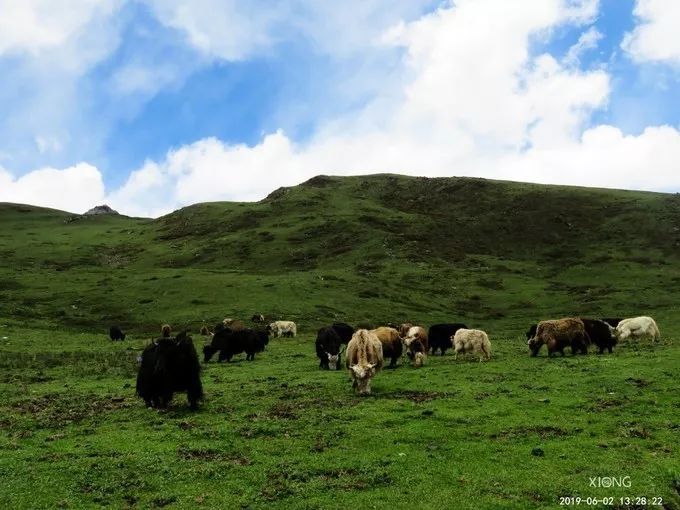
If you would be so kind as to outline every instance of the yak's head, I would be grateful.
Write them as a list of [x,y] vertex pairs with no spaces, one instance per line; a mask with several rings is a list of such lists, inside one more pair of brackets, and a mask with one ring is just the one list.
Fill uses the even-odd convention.
[[328,359],[328,365],[330,370],[339,370],[340,368],[341,356],[344,348],[340,348],[338,352],[334,354],[330,352],[326,352]]
[[375,364],[369,364],[364,366],[356,365],[352,365],[350,368],[354,381],[353,385],[357,393],[361,395],[371,394],[370,382],[375,373]]
[[532,356],[536,356],[538,353],[543,343],[541,340],[536,337],[533,337],[529,339],[527,343],[530,350]]
[[526,336],[527,340],[529,340],[535,336],[536,332],[537,324],[532,324],[528,330],[527,329]]
[[425,359],[425,354],[422,352],[417,352],[415,355],[414,362],[414,366],[417,367],[422,367],[424,363]]
[[336,354],[326,353],[328,358],[328,363],[330,371],[331,370],[337,370],[339,365],[340,358],[339,354]]
[[204,359],[204,363],[208,363],[217,350],[216,348],[215,348],[211,345],[206,345],[203,347]]
[[612,345],[616,345],[618,341],[618,330],[609,326],[610,333],[610,337]]

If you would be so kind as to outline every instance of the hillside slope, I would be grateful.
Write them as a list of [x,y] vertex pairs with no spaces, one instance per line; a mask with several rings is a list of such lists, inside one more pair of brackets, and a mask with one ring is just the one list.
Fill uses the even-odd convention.
[[247,316],[256,311],[275,316],[286,316],[314,325],[334,319],[384,321],[411,317],[425,322],[462,317],[473,323],[500,323],[512,329],[547,314],[604,314],[671,313],[678,299],[674,288],[680,279],[676,269],[680,252],[680,195],[536,185],[467,178],[416,178],[392,175],[357,177],[316,177],[296,187],[279,189],[259,203],[207,203],[188,207],[156,220],[112,216],[76,217],[59,211],[0,203],[0,289],[5,297],[0,304],[0,317],[28,320],[52,318],[69,327],[99,329],[114,321],[141,330],[155,329],[159,321],[194,324],[226,315]]

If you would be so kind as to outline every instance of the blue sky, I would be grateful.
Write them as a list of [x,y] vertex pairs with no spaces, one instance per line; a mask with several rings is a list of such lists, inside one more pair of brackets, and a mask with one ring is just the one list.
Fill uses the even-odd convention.
[[680,8],[663,0],[546,0],[539,6],[531,0],[424,1],[349,0],[341,5],[304,0],[241,2],[226,0],[121,0],[53,2],[0,0],[0,150],[0,201],[27,202],[78,211],[105,200],[127,213],[154,216],[202,200],[256,200],[280,185],[291,185],[319,173],[344,174],[399,172],[417,175],[468,175],[526,181],[676,191],[680,191],[680,43],[673,27],[680,26]]

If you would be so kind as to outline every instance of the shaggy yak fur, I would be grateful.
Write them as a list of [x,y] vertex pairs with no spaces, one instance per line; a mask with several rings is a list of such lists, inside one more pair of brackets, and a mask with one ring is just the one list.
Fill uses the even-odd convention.
[[406,322],[399,325],[399,326],[395,328],[399,331],[399,333],[402,338],[406,338],[408,336],[408,332],[410,328],[414,326],[411,322]]
[[383,358],[391,358],[389,368],[394,368],[403,351],[402,339],[396,329],[388,327],[380,327],[370,331],[382,342],[382,350]]
[[637,340],[644,338],[648,338],[657,341],[660,337],[660,332],[658,327],[653,318],[646,316],[639,316],[641,317],[627,318],[622,320],[617,326],[615,332],[618,339],[625,340],[629,338]]
[[465,354],[471,352],[478,354],[480,355],[480,363],[484,357],[488,361],[491,356],[491,344],[487,335],[484,331],[471,329],[459,329],[452,338],[456,360],[459,353]]
[[274,321],[268,325],[267,329],[271,333],[273,337],[295,337],[297,334],[297,327],[294,321]]
[[351,340],[353,334],[354,334],[355,330],[352,326],[346,323],[339,322],[337,323],[333,323],[331,326],[336,332],[339,336],[341,340],[341,343],[346,344]]
[[122,331],[119,326],[114,325],[110,327],[109,334],[111,340],[114,341],[120,341],[124,340],[126,335]]
[[262,351],[264,351],[266,346],[269,342],[269,332],[266,330],[261,329],[257,329],[255,330],[254,330],[258,337],[262,346]]
[[137,393],[145,402],[147,407],[166,408],[176,392],[186,392],[190,408],[195,410],[203,396],[203,392],[200,377],[200,363],[191,338],[183,331],[176,338],[168,337],[159,338],[146,347],[142,353],[140,366],[137,378],[136,389]]
[[451,339],[455,334],[458,329],[467,329],[467,326],[461,323],[447,323],[443,324],[437,324],[433,325],[429,328],[428,335],[429,347],[431,350],[433,355],[436,354],[437,349],[440,349],[441,355],[444,355],[446,350],[452,347],[452,343]]
[[254,360],[255,353],[264,351],[265,346],[268,341],[268,337],[257,332],[251,329],[244,329],[236,330],[226,327],[221,330],[216,332],[213,336],[210,344],[204,346],[203,350],[205,363],[209,362],[213,355],[219,351],[218,362],[226,361],[229,362],[234,355],[246,352],[246,360]]
[[410,342],[407,338],[404,342],[406,346],[406,354],[413,364],[414,367],[419,367],[423,366],[427,356],[427,348],[422,344],[421,340],[415,337],[410,340]]
[[613,346],[617,344],[617,339],[613,331],[613,328],[607,323],[601,320],[593,319],[581,318],[581,320],[584,324],[585,330],[591,341],[594,344],[598,347],[598,354],[603,354],[606,348],[611,354],[613,351]]
[[412,326],[407,330],[405,335],[401,335],[404,339],[406,345],[410,344],[414,340],[419,340],[424,346],[426,353],[429,349],[428,336],[426,331],[423,327],[417,326]]
[[383,366],[383,349],[382,344],[375,334],[365,329],[359,329],[353,336],[347,346],[346,359],[346,366],[349,371],[353,381],[352,385],[356,392],[361,395],[371,394],[371,381],[374,376]]
[[342,341],[336,330],[332,327],[323,327],[318,330],[315,344],[317,357],[320,361],[319,367],[324,369],[339,370],[341,361],[341,347]]
[[565,319],[542,321],[538,324],[536,335],[528,341],[528,345],[531,351],[531,356],[536,356],[544,343],[547,347],[549,356],[556,352],[560,352],[564,357],[564,347],[571,347],[572,356],[580,352],[587,355],[587,347],[590,343],[590,339],[586,333],[584,324],[580,319],[574,318],[563,318]]

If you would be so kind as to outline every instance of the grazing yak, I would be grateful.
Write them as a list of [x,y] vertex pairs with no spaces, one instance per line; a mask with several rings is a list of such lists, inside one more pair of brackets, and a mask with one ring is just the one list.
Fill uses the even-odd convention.
[[601,318],[602,321],[608,324],[613,328],[616,328],[618,325],[623,319],[621,318],[615,318],[610,317],[606,318]]
[[436,354],[437,349],[440,349],[441,355],[444,355],[446,350],[452,347],[452,343],[451,339],[459,329],[467,329],[467,326],[461,323],[445,323],[443,324],[437,324],[433,325],[429,328],[428,335],[429,348],[431,349],[433,355]]
[[339,370],[340,368],[342,350],[341,349],[342,339],[335,329],[332,327],[323,327],[318,330],[315,344],[316,348],[316,353],[320,361],[319,367],[324,369]]
[[229,362],[234,355],[246,352],[246,360],[250,361],[254,360],[255,354],[264,350],[268,337],[263,337],[255,331],[251,329],[244,329],[236,330],[226,327],[216,332],[213,336],[210,344],[204,346],[203,350],[205,363],[209,362],[213,355],[219,351],[218,362],[226,361]]
[[265,319],[263,315],[261,314],[255,314],[251,317],[251,321],[255,323],[259,323],[260,324],[265,322]]
[[491,356],[491,344],[486,332],[474,329],[467,329],[461,328],[456,331],[455,335],[451,338],[455,353],[455,360],[459,353],[465,354],[471,352],[479,355],[480,363],[484,358],[488,361]]
[[336,332],[339,336],[342,344],[347,344],[350,340],[355,331],[355,329],[350,325],[346,323],[338,322],[340,323],[333,323],[331,326]]
[[274,337],[295,337],[297,333],[297,327],[295,323],[291,321],[276,321],[268,324],[268,329]]
[[651,317],[645,316],[639,316],[641,317],[627,318],[622,320],[616,327],[616,335],[619,340],[625,340],[629,338],[637,340],[644,338],[649,338],[655,341],[659,340],[660,336],[660,331],[655,321]]
[[236,319],[226,318],[222,321],[224,326],[229,328],[233,330],[241,330],[246,328],[246,326],[244,322],[240,320]]
[[590,339],[590,341],[598,347],[598,354],[603,354],[606,348],[611,354],[613,351],[613,346],[617,344],[617,339],[614,333],[614,329],[607,323],[601,320],[596,319],[580,318],[584,325],[586,333]]
[[210,331],[208,327],[205,325],[203,325],[200,330],[200,335],[208,337],[213,335]]
[[203,396],[202,384],[200,378],[200,364],[191,337],[185,332],[181,332],[176,338],[170,337],[162,337],[154,341],[143,350],[136,385],[137,394],[145,401],[147,407],[166,408],[176,392],[186,392],[190,408],[195,410]]
[[413,326],[406,330],[406,334],[401,334],[402,338],[404,338],[404,342],[407,348],[409,344],[415,340],[419,340],[422,344],[427,352],[429,348],[428,335],[426,331],[423,327],[417,326]]
[[396,329],[388,327],[380,327],[369,331],[372,333],[379,339],[382,344],[382,353],[384,359],[391,358],[389,368],[394,368],[403,351],[403,346],[401,337]]
[[547,347],[549,356],[556,352],[560,352],[564,357],[564,347],[571,347],[572,356],[576,354],[580,351],[583,355],[587,353],[587,346],[591,342],[585,330],[584,322],[577,318],[562,318],[564,319],[541,321],[537,327],[536,335],[528,341],[528,345],[531,351],[531,357],[536,356],[544,343]]
[[171,336],[171,326],[167,324],[165,324],[161,326],[161,337],[168,338]]
[[422,344],[421,340],[417,338],[412,338],[408,343],[405,339],[406,349],[406,354],[413,364],[414,367],[422,367],[426,359],[427,355],[427,348]]
[[346,357],[346,366],[349,371],[353,381],[352,386],[358,394],[365,395],[371,393],[371,381],[375,374],[382,368],[383,362],[383,345],[375,334],[365,329],[358,329],[353,335],[347,346]]
[[122,331],[119,326],[115,325],[110,327],[109,332],[110,339],[113,341],[121,341],[125,339],[126,335]]

